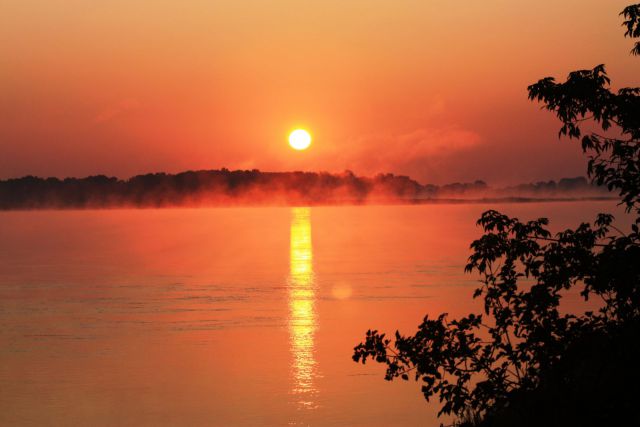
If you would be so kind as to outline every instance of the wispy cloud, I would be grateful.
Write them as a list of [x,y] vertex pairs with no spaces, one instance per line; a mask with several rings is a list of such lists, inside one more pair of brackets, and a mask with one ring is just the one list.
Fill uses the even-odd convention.
[[478,133],[469,130],[451,127],[453,128],[421,128],[408,133],[400,134],[395,134],[364,135],[347,142],[339,155],[343,163],[348,167],[360,172],[373,173],[377,172],[406,170],[408,165],[434,160],[451,156],[479,145],[483,141]]
[[96,124],[107,122],[112,120],[126,112],[132,110],[139,108],[141,104],[137,99],[131,98],[127,98],[120,101],[115,104],[108,106],[98,113],[94,118],[93,122]]

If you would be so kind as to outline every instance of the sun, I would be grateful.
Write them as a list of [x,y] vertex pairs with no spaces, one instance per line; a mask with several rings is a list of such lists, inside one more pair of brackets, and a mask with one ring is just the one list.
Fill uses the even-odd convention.
[[298,150],[303,150],[307,149],[310,145],[312,140],[311,135],[306,130],[302,129],[295,129],[289,136],[289,144],[293,149]]

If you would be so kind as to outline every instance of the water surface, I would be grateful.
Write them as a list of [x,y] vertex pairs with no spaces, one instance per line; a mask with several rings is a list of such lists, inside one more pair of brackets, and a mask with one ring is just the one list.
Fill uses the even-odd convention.
[[571,203],[330,207],[0,212],[0,425],[123,425],[258,426],[263,425],[438,426],[437,406],[426,404],[415,382],[384,382],[382,365],[357,365],[351,361],[352,349],[370,328],[411,333],[426,314],[465,315],[480,308],[470,297],[479,277],[462,273],[471,241],[481,235],[475,223],[481,212],[492,207],[525,220],[548,215],[555,230],[574,225],[581,220],[590,220],[600,211],[622,212],[611,202]]

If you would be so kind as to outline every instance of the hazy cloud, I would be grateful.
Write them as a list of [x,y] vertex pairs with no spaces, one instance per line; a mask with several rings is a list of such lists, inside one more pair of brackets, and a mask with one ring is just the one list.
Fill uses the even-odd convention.
[[366,135],[349,141],[346,145],[346,149],[342,150],[342,160],[346,166],[359,172],[372,173],[384,171],[397,171],[405,169],[408,164],[450,156],[478,145],[483,141],[480,135],[470,130],[455,128],[433,129],[422,128],[405,134],[390,135]]
[[126,98],[113,105],[109,106],[105,108],[96,115],[93,121],[97,124],[102,123],[113,120],[115,118],[128,111],[136,109],[140,107],[141,103],[137,99],[131,98]]

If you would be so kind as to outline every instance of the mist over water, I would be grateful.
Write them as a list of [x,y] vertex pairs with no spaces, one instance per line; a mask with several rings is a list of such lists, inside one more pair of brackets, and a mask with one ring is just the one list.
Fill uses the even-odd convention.
[[613,197],[604,187],[595,185],[583,177],[563,178],[558,182],[552,181],[532,183],[502,188],[492,187],[480,180],[466,183],[459,182],[443,185],[422,184],[405,175],[379,174],[373,177],[357,176],[348,170],[340,174],[332,174],[325,172],[262,172],[258,170],[220,170],[188,171],[176,174],[156,173],[135,176],[126,180],[100,175],[81,178],[42,178],[30,176],[14,179],[0,180],[0,210],[131,208],[208,207],[217,206],[290,206],[385,204],[402,204],[461,201],[524,201],[604,199]]
[[381,366],[353,364],[350,353],[368,328],[412,333],[425,314],[465,315],[480,308],[471,298],[477,277],[463,273],[471,242],[482,233],[474,224],[481,212],[492,207],[525,220],[547,215],[556,231],[594,218],[597,212],[615,212],[622,230],[626,228],[624,213],[611,202],[566,202],[491,205],[478,204],[344,207],[173,209],[0,212],[0,425],[141,425],[248,426],[263,425],[438,426],[437,406],[426,404],[414,382],[384,382]]

